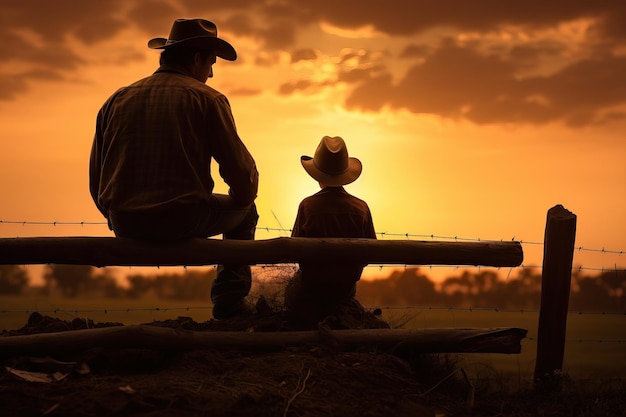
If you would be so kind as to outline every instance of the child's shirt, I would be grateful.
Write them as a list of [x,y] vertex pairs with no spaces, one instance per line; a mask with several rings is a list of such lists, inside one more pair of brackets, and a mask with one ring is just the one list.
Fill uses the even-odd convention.
[[[306,198],[300,203],[295,223],[292,232],[292,237],[306,237],[367,238],[376,239],[371,213],[366,202],[346,192],[343,187],[326,187],[317,193]],[[331,284],[348,283],[353,284],[359,280],[364,265],[327,265],[321,259],[319,264],[299,264],[304,280],[313,279],[319,283],[325,282]]]

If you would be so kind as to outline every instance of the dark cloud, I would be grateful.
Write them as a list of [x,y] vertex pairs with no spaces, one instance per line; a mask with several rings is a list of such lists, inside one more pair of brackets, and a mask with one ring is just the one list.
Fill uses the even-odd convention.
[[58,2],[39,0],[22,1],[6,0],[0,3],[0,53],[6,62],[11,62],[15,68],[25,68],[16,73],[11,71],[11,66],[1,75],[12,78],[12,83],[1,83],[0,88],[0,99],[13,99],[18,94],[26,91],[30,80],[59,80],[66,79],[66,72],[77,68],[85,62],[69,45],[67,41],[72,38],[87,44],[105,40],[115,35],[124,25],[121,21],[113,17],[115,12],[124,2],[115,0],[103,2],[88,2],[81,0],[69,0]]
[[203,17],[210,20],[214,20],[213,16],[225,11],[237,11],[254,10],[258,6],[263,6],[265,2],[257,0],[238,0],[218,1],[196,0],[175,0],[175,3],[181,6],[189,15],[182,17]]
[[421,58],[431,53],[433,48],[428,45],[424,45],[410,44],[404,48],[404,50],[400,53],[399,58]]
[[256,33],[252,18],[250,15],[243,13],[237,13],[225,20],[222,27],[226,27],[230,31],[236,33],[240,36],[254,37],[255,33]]
[[261,94],[262,94],[263,90],[258,88],[234,88],[236,89],[228,90],[228,95],[231,96],[243,96],[247,97],[254,96]]
[[364,81],[371,80],[373,76],[372,74],[372,70],[368,68],[359,68],[353,69],[344,70],[338,73],[338,78],[336,79],[340,82],[343,82],[351,84],[358,83]]
[[27,85],[26,80],[24,75],[14,75],[5,77],[5,80],[10,82],[3,82],[0,88],[0,100],[11,100],[16,98],[18,94],[25,92],[27,89]]
[[165,0],[158,0],[154,1],[144,1],[128,2],[131,6],[128,12],[127,21],[142,29],[147,35],[146,40],[157,37],[162,37],[167,38],[173,21],[173,17],[178,15],[180,11],[178,7]]
[[369,52],[360,50],[344,50],[339,59],[337,74],[337,81],[351,84],[369,80],[376,77],[381,73],[385,71],[385,67],[381,64],[379,59],[373,57]]
[[496,29],[506,24],[512,24],[536,28],[541,27],[551,27],[559,23],[581,18],[598,18],[603,21],[602,26],[608,25],[612,28],[623,28],[626,21],[624,14],[626,4],[620,0],[596,2],[577,0],[529,0],[521,2],[515,2],[496,0],[477,0],[473,1],[459,0],[440,1],[436,0],[396,0],[387,2],[354,0],[304,0],[296,3],[293,7],[308,11],[311,20],[323,20],[335,25],[346,28],[356,28],[369,25],[382,32],[393,35],[412,35],[434,27],[448,26],[463,30],[482,31]]
[[274,54],[259,54],[255,56],[254,63],[257,66],[266,67],[270,67],[274,65],[278,59],[278,57]]
[[[285,95],[297,92],[302,92],[309,93],[317,91],[321,88],[332,86],[338,83],[356,84],[376,78],[381,73],[385,72],[385,67],[379,63],[379,59],[373,57],[369,52],[362,50],[343,49],[337,58],[334,75],[329,75],[326,79],[319,81],[303,80],[283,83],[279,88],[279,93]],[[292,62],[297,62],[303,60],[313,60],[317,57],[317,53],[312,50],[300,50],[292,54]]]
[[3,83],[0,89],[0,100],[8,100],[15,99],[19,94],[28,91],[29,82],[40,80],[38,81],[58,81],[65,78],[57,72],[42,70],[35,70],[22,72],[6,77],[8,82]]
[[5,34],[19,29],[31,31],[40,36],[41,41],[52,46],[64,42],[68,36],[73,36],[86,43],[107,39],[115,35],[123,26],[123,22],[114,17],[126,2],[122,0],[112,0],[95,2],[80,0],[51,1],[43,0],[5,0],[0,5],[1,17],[0,33]]
[[602,14],[602,19],[594,25],[593,29],[596,31],[601,38],[611,41],[622,41],[626,40],[626,2],[619,0],[615,0],[612,2],[606,2],[612,4],[612,8],[610,5]]
[[306,49],[300,49],[296,50],[291,53],[291,62],[294,63],[302,61],[311,61],[316,60],[318,56],[317,52],[313,49],[308,48]]
[[620,111],[610,111],[600,116],[595,120],[595,124],[599,125],[603,125],[608,124],[612,122],[620,122],[626,120],[626,112]]
[[279,94],[284,95],[290,95],[296,92],[301,91],[306,91],[312,88],[320,86],[314,83],[309,80],[300,80],[298,81],[290,82],[282,84],[279,88]]
[[84,61],[63,44],[59,44],[57,47],[52,47],[45,42],[37,42],[29,41],[26,36],[22,36],[14,32],[8,32],[2,35],[2,42],[0,42],[0,55],[4,57],[5,61],[12,64],[24,62],[36,63],[38,68],[46,68],[51,71],[62,69],[72,69]]
[[580,60],[549,76],[533,76],[521,78],[516,75],[517,67],[499,55],[483,55],[472,49],[448,43],[422,63],[412,67],[402,79],[394,83],[390,75],[384,75],[364,81],[356,87],[346,101],[347,107],[369,111],[378,111],[385,105],[395,109],[403,108],[415,113],[428,113],[450,118],[465,118],[476,123],[534,123],[539,124],[562,119],[571,125],[583,125],[602,120],[604,111],[614,106],[626,104],[626,85],[623,81],[623,75],[626,71],[626,57],[609,56],[599,59]]
[[456,31],[494,32],[510,25],[516,25],[526,30],[553,28],[562,23],[584,18],[595,19],[594,31],[603,42],[614,43],[626,40],[626,2],[619,0],[600,2],[577,0],[530,0],[522,2],[513,2],[497,0],[451,0],[443,2],[436,0],[396,0],[385,2],[369,0],[305,0],[260,2],[256,0],[233,0],[226,2],[207,2],[203,0],[181,0],[176,3],[179,8],[191,14],[210,18],[226,11],[228,18],[215,21],[237,35],[250,36],[260,41],[267,48],[289,48],[295,40],[296,29],[323,22],[347,29],[355,29],[368,26],[388,35],[407,36],[419,34],[431,29],[444,27]]
[[566,50],[566,46],[555,42],[536,42],[517,45],[511,48],[508,52],[508,58],[513,62],[520,67],[531,67],[537,64],[541,58],[548,57],[556,57],[561,54]]
[[[259,65],[270,65],[279,50],[291,52],[293,62],[317,59],[316,44],[302,45],[294,51],[298,30],[323,22],[345,29],[355,29],[367,26],[406,43],[397,57],[413,65],[399,80],[384,68],[391,63],[362,51],[345,54],[341,52],[347,44],[337,42],[337,51],[324,51],[339,58],[334,76],[322,81],[288,80],[280,87],[279,94],[309,93],[336,83],[347,83],[353,88],[346,98],[346,107],[374,111],[385,105],[391,108],[404,108],[417,113],[430,113],[448,117],[464,117],[479,123],[516,122],[541,123],[554,120],[565,120],[572,125],[622,118],[620,112],[609,112],[611,106],[624,105],[626,94],[619,77],[624,73],[624,59],[613,52],[626,44],[626,2],[621,0],[607,1],[565,0],[511,2],[499,0],[449,0],[398,0],[383,2],[368,0],[310,0],[284,1],[232,0],[219,2],[202,0],[118,0],[96,1],[5,0],[0,3],[0,52],[8,63],[1,74],[13,81],[0,85],[0,99],[10,99],[27,90],[30,80],[63,79],[85,63],[67,40],[74,39],[91,46],[114,37],[128,26],[139,28],[148,38],[166,36],[175,17],[204,17],[216,22],[221,32],[254,39],[262,45],[257,55],[249,58]],[[583,46],[589,54],[550,76],[533,75],[541,63],[558,60],[570,47],[562,41],[536,41],[508,45],[505,40],[476,41],[457,44],[453,42],[426,43],[408,38],[437,27],[453,36],[462,32],[496,33],[513,25],[528,33],[538,29],[556,29],[560,24],[583,18],[592,21]],[[109,62],[121,62],[125,59],[140,59],[136,52],[119,50],[119,57],[108,57]],[[243,89],[240,94],[257,94]]]
[[346,99],[346,107],[377,111],[385,105],[397,109],[404,108],[416,113],[428,113],[453,118],[465,118],[478,123],[543,123],[562,120],[571,125],[581,125],[619,118],[621,113],[605,115],[610,107],[626,104],[626,95],[619,74],[624,74],[623,59],[610,52],[626,44],[626,1],[596,2],[563,0],[547,1],[504,2],[499,0],[470,1],[456,0],[448,2],[403,0],[384,2],[345,0],[340,3],[334,0],[301,0],[292,6],[299,22],[323,21],[342,28],[355,29],[368,25],[388,35],[405,36],[413,35],[435,28],[447,28],[453,32],[472,31],[479,33],[495,33],[513,24],[529,34],[538,29],[557,29],[560,24],[580,19],[591,19],[592,23],[582,47],[590,52],[591,58],[580,57],[563,69],[548,76],[528,75],[540,73],[542,63],[560,61],[570,46],[561,40],[536,40],[510,45],[505,41],[491,40],[489,45],[479,39],[460,46],[444,42],[439,45],[423,44],[408,44],[398,58],[422,60],[411,68],[402,79],[396,80],[390,73],[385,73],[383,64],[374,62],[371,66],[337,67],[337,79],[316,83],[305,81],[288,82],[281,86],[281,94],[299,91],[309,91],[338,81],[356,86]]
[[295,41],[296,27],[292,22],[286,22],[277,23],[267,28],[266,30],[262,31],[262,38],[265,40],[264,45],[271,49],[289,48]]

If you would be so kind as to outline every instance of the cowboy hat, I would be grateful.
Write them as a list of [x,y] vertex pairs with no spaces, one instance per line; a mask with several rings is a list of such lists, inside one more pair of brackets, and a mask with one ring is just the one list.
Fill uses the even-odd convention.
[[232,45],[221,38],[217,37],[217,27],[213,22],[203,19],[176,19],[173,24],[168,39],[162,38],[153,38],[148,43],[148,47],[152,49],[166,49],[178,47],[196,48],[202,50],[211,50],[215,51],[217,56],[227,60],[234,61],[237,57],[236,51]]
[[301,163],[308,174],[323,185],[332,186],[340,186],[348,184],[354,181],[360,176],[362,169],[362,165],[359,159],[348,156],[348,151],[344,140],[340,137],[334,137],[324,136],[319,144],[313,157],[305,156],[301,156]]

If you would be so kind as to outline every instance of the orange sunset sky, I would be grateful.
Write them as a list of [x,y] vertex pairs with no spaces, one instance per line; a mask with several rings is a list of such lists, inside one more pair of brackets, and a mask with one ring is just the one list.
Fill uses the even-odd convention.
[[[501,240],[543,241],[546,211],[559,203],[578,215],[576,246],[610,251],[606,254],[577,250],[574,263],[585,268],[624,268],[626,240],[626,1],[528,1],[304,0],[285,1],[233,0],[117,0],[97,1],[75,0],[3,0],[0,4],[0,50],[2,56],[0,94],[0,236],[112,235],[105,225],[14,224],[9,222],[104,222],[89,196],[87,170],[96,114],[103,101],[118,88],[150,74],[158,67],[158,52],[147,48],[149,38],[167,36],[175,17],[202,17],[216,22],[219,35],[234,45],[240,58],[235,62],[218,60],[208,84],[224,93],[230,100],[239,133],[257,161],[261,183],[257,202],[260,228],[291,229],[299,201],[319,188],[300,166],[300,155],[312,155],[322,136],[343,136],[352,155],[363,161],[363,175],[346,189],[369,203],[381,239],[397,234],[428,235]],[[542,265],[541,245],[525,245],[525,265]],[[289,235],[289,231],[259,230],[257,239]],[[374,274],[381,270],[370,266],[367,273]]]

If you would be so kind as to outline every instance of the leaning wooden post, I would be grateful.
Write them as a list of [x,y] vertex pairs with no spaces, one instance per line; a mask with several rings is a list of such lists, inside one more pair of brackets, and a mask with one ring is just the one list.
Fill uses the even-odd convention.
[[576,229],[576,216],[561,205],[557,205],[548,210],[544,241],[544,251],[540,311],[539,315],[536,362],[534,377],[536,388],[554,389],[559,387],[564,355],[566,328]]

